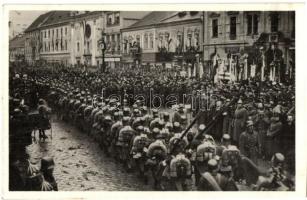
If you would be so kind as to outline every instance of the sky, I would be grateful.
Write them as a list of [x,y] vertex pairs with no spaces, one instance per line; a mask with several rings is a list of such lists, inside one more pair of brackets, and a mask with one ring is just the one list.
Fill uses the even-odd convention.
[[48,12],[46,11],[10,11],[9,15],[9,19],[11,22],[11,28],[10,33],[14,31],[14,35],[15,35],[25,30],[38,16],[42,14]]

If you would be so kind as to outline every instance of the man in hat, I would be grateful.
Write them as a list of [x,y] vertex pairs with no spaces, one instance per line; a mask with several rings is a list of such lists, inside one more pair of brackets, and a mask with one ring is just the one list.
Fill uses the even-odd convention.
[[245,125],[247,118],[247,111],[243,106],[243,102],[240,98],[237,103],[237,107],[234,114],[234,127],[233,136],[230,137],[232,137],[234,142],[236,143],[240,142],[239,141],[240,136],[243,131],[245,127]]
[[181,116],[184,116],[184,105],[183,104],[179,104],[178,109],[178,111],[174,112],[173,121],[174,122],[181,122],[182,121]]
[[197,188],[200,191],[228,191],[233,190],[229,188],[230,185],[234,185],[233,184],[229,184],[229,182],[228,178],[220,173],[219,172],[219,165],[217,160],[215,159],[210,159],[208,162],[208,171],[201,174],[201,176],[199,184]]
[[39,138],[44,140],[48,137],[45,134],[45,130],[49,129],[51,125],[49,120],[49,116],[51,112],[51,109],[48,107],[46,101],[42,99],[39,100],[38,110],[40,118],[39,125]]
[[258,132],[259,136],[260,147],[262,147],[259,149],[259,153],[264,153],[265,151],[265,142],[266,134],[268,127],[270,123],[269,119],[266,112],[265,112],[264,108],[263,103],[259,103],[258,106],[257,113],[254,120],[255,124],[255,130]]
[[248,129],[240,135],[239,142],[239,147],[241,154],[247,157],[252,160],[256,165],[257,163],[258,152],[261,147],[260,146],[259,137],[258,133],[254,130],[254,126],[253,121],[249,120],[251,121],[247,121],[246,129]]

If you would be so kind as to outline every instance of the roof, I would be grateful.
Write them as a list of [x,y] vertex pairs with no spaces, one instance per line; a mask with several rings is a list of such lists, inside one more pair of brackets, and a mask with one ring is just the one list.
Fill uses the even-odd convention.
[[56,11],[51,11],[46,13],[45,13],[36,18],[32,24],[25,30],[25,32],[29,32],[34,30],[42,25],[42,24],[49,16],[53,14],[53,12],[54,12]]
[[156,12],[152,12],[147,15],[140,20],[125,29],[132,29],[142,27],[157,25],[170,23],[173,22],[179,22],[189,20],[200,19],[202,13],[200,12],[185,12],[171,11],[173,12],[167,11],[154,11]]
[[29,32],[41,27],[66,22],[72,19],[73,18],[78,18],[90,15],[96,14],[102,12],[100,11],[95,11],[87,12],[83,14],[77,15],[76,16],[72,15],[71,14],[72,11],[51,11],[41,15],[37,18],[34,21],[25,31],[25,32]]
[[21,48],[25,46],[25,44],[26,36],[24,35],[19,35],[15,37],[9,41],[9,49],[17,48]]
[[127,28],[131,29],[129,28],[134,28],[146,26],[154,25],[158,23],[162,20],[176,13],[177,12],[170,12],[160,11],[156,11],[148,14],[140,20],[135,23]]
[[71,13],[71,11],[53,11],[51,15],[48,16],[48,17],[42,25],[45,26],[49,25],[54,24],[60,23],[64,21],[72,18]]
[[126,19],[134,19],[136,20],[141,19],[149,13],[148,11],[122,11],[120,12],[122,17]]

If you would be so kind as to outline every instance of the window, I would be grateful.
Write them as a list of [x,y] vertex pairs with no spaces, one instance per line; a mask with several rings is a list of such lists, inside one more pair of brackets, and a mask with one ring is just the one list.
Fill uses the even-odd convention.
[[47,31],[44,31],[44,38],[46,38],[46,37],[47,33],[46,35]]
[[50,38],[50,30],[48,30],[48,38]]
[[271,15],[271,32],[277,32],[278,30],[278,25],[279,21],[278,14],[275,14],[275,13]]
[[77,43],[77,50],[79,53],[80,49],[80,45],[78,41]]
[[256,34],[258,34],[258,15],[254,14],[252,15],[247,15],[247,35]]
[[150,42],[150,46],[149,44],[151,50],[152,48],[153,50],[154,45],[153,34],[150,34],[150,40],[149,38]]
[[117,50],[120,51],[121,43],[120,34],[117,34]]
[[120,22],[120,13],[116,13],[115,16],[115,23],[113,24],[119,24]]
[[212,36],[213,38],[217,38],[218,36],[218,19],[213,19],[212,22]]
[[52,39],[54,36],[54,28],[52,31]]
[[147,49],[148,47],[148,36],[147,32],[144,36],[144,48]]
[[236,39],[236,17],[230,17],[230,39],[232,40]]
[[136,42],[138,47],[140,47],[140,36],[138,34],[136,37]]
[[253,34],[258,34],[258,15],[255,14],[253,18]]
[[67,50],[67,40],[65,40],[65,50]]
[[63,28],[61,28],[61,38],[63,35]]
[[115,42],[115,34],[112,34],[112,42]]
[[58,29],[56,29],[56,38],[58,38]]
[[108,14],[107,17],[107,25],[112,25],[112,20],[113,22],[112,18],[112,14]]

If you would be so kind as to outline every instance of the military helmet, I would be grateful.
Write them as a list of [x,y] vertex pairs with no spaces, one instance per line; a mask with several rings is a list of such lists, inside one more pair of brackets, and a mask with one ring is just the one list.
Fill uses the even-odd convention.
[[276,166],[283,165],[283,164],[285,160],[285,158],[283,154],[279,153],[275,153],[272,157],[271,162],[273,166]]
[[218,168],[218,161],[215,159],[210,159],[208,162],[208,167],[209,171],[217,170]]
[[138,126],[137,129],[137,131],[141,132],[144,131],[144,127],[142,126]]
[[205,130],[206,126],[204,124],[200,124],[198,128],[199,133],[200,132]]

